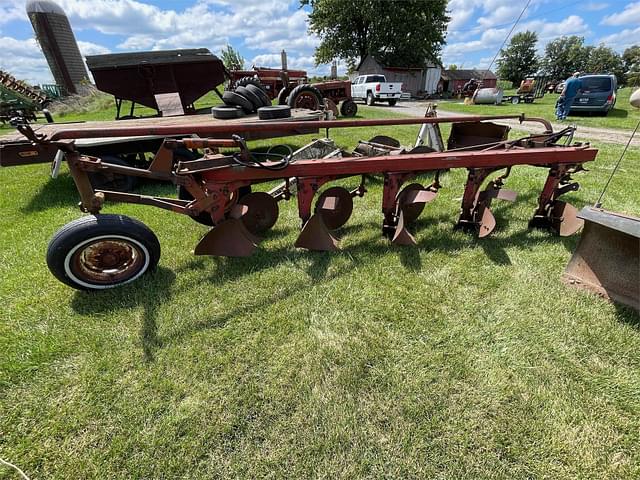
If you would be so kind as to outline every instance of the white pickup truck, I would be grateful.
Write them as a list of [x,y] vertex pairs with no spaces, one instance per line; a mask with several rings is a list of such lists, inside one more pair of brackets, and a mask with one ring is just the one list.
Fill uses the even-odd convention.
[[359,76],[352,82],[351,91],[353,100],[361,99],[365,101],[367,105],[374,105],[376,101],[386,101],[391,106],[395,105],[397,101],[402,96],[402,83],[395,83],[387,82],[384,75],[373,74]]

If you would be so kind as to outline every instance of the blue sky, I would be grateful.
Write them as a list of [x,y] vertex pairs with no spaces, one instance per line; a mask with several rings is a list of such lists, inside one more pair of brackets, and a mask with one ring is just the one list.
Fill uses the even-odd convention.
[[[298,1],[273,0],[55,0],[68,14],[83,55],[103,53],[157,49],[205,47],[217,54],[227,42],[240,50],[246,60],[246,65],[279,66],[281,49],[287,49],[290,68],[306,69],[310,74],[327,74],[329,65],[314,66],[313,51],[319,40],[307,32],[307,11],[298,8]],[[576,34],[585,37],[586,43],[595,45],[603,43],[620,52],[635,42],[640,44],[640,1],[602,0],[533,0],[516,31],[529,29],[538,32],[540,50],[551,40],[559,36]],[[527,0],[450,0],[449,9],[452,18],[443,55],[445,65],[453,63],[466,68],[488,66]],[[33,37],[33,32],[25,12],[25,0],[0,0],[0,68],[33,83],[46,83],[52,81],[47,65]]]

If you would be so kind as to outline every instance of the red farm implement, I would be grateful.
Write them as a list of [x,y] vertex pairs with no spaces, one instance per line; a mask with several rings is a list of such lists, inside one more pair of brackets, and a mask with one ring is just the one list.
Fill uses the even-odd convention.
[[[495,199],[514,201],[516,193],[503,188],[513,167],[523,165],[538,167],[548,172],[529,225],[550,230],[558,235],[571,235],[582,226],[575,208],[559,198],[565,193],[578,189],[571,176],[595,158],[598,151],[586,145],[571,145],[572,127],[554,133],[547,121],[516,116],[419,118],[304,122],[304,128],[331,129],[351,127],[422,124],[420,138],[430,138],[429,144],[404,150],[388,137],[380,136],[358,145],[354,152],[348,154],[335,147],[330,140],[319,140],[293,154],[271,155],[250,150],[242,137],[216,138],[216,126],[191,125],[100,129],[72,129],[60,131],[48,138],[37,137],[27,125],[19,128],[34,144],[51,145],[64,151],[72,175],[81,197],[81,210],[89,215],[67,225],[56,234],[49,245],[47,260],[51,271],[62,282],[79,289],[104,289],[133,281],[157,264],[160,252],[159,242],[151,230],[136,220],[119,215],[100,214],[105,201],[145,204],[186,215],[211,227],[195,248],[195,255],[248,256],[257,248],[261,235],[277,221],[280,202],[296,197],[302,229],[295,246],[312,250],[337,250],[338,244],[334,231],[346,223],[352,211],[354,198],[365,196],[371,175],[383,178],[381,229],[393,244],[410,245],[417,243],[406,227],[421,214],[426,204],[435,200],[441,187],[440,173],[446,169],[465,168],[468,173],[456,226],[480,237],[488,236],[497,225],[490,209]],[[112,137],[158,134],[166,138],[148,168],[133,168],[104,163],[97,158],[79,154],[74,145],[74,140],[93,136]],[[110,191],[94,190],[88,178],[88,173],[97,171],[170,181],[188,193],[188,198],[168,198]],[[438,125],[445,122],[464,123],[489,133],[477,135],[473,142],[449,141],[449,150],[443,151]],[[504,140],[505,128],[488,122],[507,118],[542,123],[546,132],[513,140]],[[265,128],[292,130],[300,127],[297,122],[243,124],[243,131],[256,133]],[[174,162],[174,150],[183,148],[204,151],[200,159]],[[251,191],[252,187],[274,180],[283,182],[270,192]],[[354,179],[352,189],[328,185],[336,179]],[[424,174],[432,175],[431,184],[424,186],[413,179]],[[194,137],[175,139],[169,137],[186,135]],[[211,138],[196,137],[206,132]]]

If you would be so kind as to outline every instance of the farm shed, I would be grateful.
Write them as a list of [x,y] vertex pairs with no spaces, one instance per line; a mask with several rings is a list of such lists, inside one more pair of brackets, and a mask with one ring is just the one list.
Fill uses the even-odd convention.
[[497,86],[497,78],[495,74],[489,70],[485,70],[469,69],[465,70],[459,69],[454,70],[444,70],[442,73],[443,91],[453,93],[461,91],[463,87],[470,79],[483,80],[483,86],[487,88],[492,88]]
[[376,74],[384,74],[388,82],[400,82],[403,84],[402,91],[410,93],[413,97],[420,96],[424,94],[431,94],[436,92],[437,86],[441,73],[441,68],[435,64],[427,63],[423,66],[414,67],[402,66],[392,66],[384,64],[372,56],[366,56],[360,63],[357,68],[357,75]]

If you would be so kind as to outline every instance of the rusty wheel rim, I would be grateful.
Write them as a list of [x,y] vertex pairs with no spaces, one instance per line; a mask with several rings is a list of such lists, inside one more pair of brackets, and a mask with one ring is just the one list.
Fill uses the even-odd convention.
[[144,273],[149,262],[149,256],[147,251],[138,241],[122,236],[106,236],[87,240],[73,249],[67,257],[65,268],[68,275],[81,284],[87,286],[103,285],[110,286],[131,281]]
[[303,109],[316,110],[319,108],[319,102],[317,97],[314,93],[310,92],[302,92],[296,97],[294,107]]

